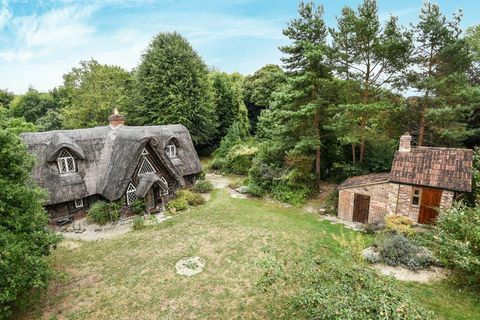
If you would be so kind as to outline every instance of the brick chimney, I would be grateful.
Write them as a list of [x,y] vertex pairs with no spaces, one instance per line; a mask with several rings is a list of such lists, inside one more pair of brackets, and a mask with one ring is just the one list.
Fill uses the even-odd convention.
[[108,120],[110,124],[111,128],[114,128],[125,125],[124,124],[124,117],[118,113],[118,109],[114,107],[113,114],[109,116]]
[[411,142],[412,138],[410,134],[407,132],[400,137],[399,152],[409,152],[411,149]]

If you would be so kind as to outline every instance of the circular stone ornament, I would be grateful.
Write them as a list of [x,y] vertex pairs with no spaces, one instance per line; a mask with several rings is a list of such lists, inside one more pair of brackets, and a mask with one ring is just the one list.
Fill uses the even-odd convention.
[[177,261],[175,265],[176,271],[177,274],[185,276],[192,276],[202,272],[205,266],[205,262],[202,261],[199,256],[195,256],[193,257],[183,258]]

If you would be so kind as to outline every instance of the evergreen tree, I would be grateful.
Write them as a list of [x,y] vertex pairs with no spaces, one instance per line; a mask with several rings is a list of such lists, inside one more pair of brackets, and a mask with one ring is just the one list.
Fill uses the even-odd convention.
[[129,109],[128,113],[136,124],[144,125],[159,124],[173,124],[177,123],[185,125],[189,130],[196,147],[208,146],[214,140],[217,130],[217,121],[214,110],[213,88],[208,76],[208,69],[200,57],[192,48],[186,39],[177,33],[159,33],[151,42],[142,57],[136,73],[139,104]]
[[411,71],[411,85],[422,94],[420,102],[420,117],[418,123],[418,134],[417,143],[420,147],[426,142],[430,144],[455,145],[461,142],[471,134],[465,125],[465,121],[471,110],[469,101],[471,97],[471,92],[465,95],[468,84],[467,72],[471,65],[471,56],[466,40],[461,38],[461,31],[460,27],[461,17],[460,13],[454,15],[452,20],[448,20],[441,12],[439,6],[429,2],[425,2],[420,12],[419,21],[415,27],[415,41],[414,66]]
[[210,76],[213,84],[215,112],[219,124],[217,141],[221,140],[227,133],[234,122],[243,123],[243,126],[248,125],[247,111],[243,99],[242,90],[243,78],[244,77],[237,73],[230,75],[228,73],[213,71]]
[[[268,149],[274,145],[278,146],[276,153],[283,153],[286,167],[293,174],[284,174],[285,183],[292,185],[296,172],[300,167],[311,168],[311,155],[313,155],[315,165],[314,176],[318,188],[321,176],[321,131],[324,120],[325,110],[329,103],[334,88],[331,71],[327,56],[328,47],[326,43],[327,31],[323,18],[323,6],[316,7],[312,2],[306,3],[302,2],[299,6],[299,17],[292,20],[283,33],[291,40],[291,44],[280,48],[285,55],[282,59],[289,75],[287,84],[283,91],[277,94],[272,108],[266,112],[261,121],[261,135],[267,139]],[[302,173],[303,179],[308,178],[309,169]],[[252,174],[253,179],[257,178]]]
[[[397,18],[392,16],[384,25],[379,21],[377,5],[375,0],[364,0],[356,12],[348,7],[343,8],[341,16],[337,20],[337,29],[330,29],[333,39],[333,60],[336,65],[337,74],[348,81],[347,84],[351,84],[351,93],[347,93],[348,108],[344,108],[345,116],[349,114],[360,114],[358,121],[352,123],[357,129],[358,139],[352,140],[352,161],[355,162],[356,156],[356,145],[359,144],[359,161],[363,162],[365,155],[365,147],[368,136],[368,130],[367,126],[369,121],[367,115],[375,117],[384,111],[384,103],[375,103],[384,99],[385,90],[401,86],[402,72],[409,64],[412,45],[410,34],[399,27],[397,23]],[[359,81],[360,87],[360,98],[356,93],[357,85],[349,80]],[[368,110],[363,117],[362,110]]]
[[[103,65],[92,59],[88,61],[80,61],[80,67],[73,68],[70,72],[64,75],[64,82],[58,93],[63,107],[60,116],[64,127],[69,129],[99,126],[108,124],[108,117],[115,107],[122,111],[132,104],[132,86],[131,75],[120,67],[116,66]],[[56,126],[55,114],[49,114],[49,118],[43,120],[42,122],[48,129]]]
[[11,92],[5,89],[0,89],[0,107],[8,108],[10,103],[15,97],[15,95]]

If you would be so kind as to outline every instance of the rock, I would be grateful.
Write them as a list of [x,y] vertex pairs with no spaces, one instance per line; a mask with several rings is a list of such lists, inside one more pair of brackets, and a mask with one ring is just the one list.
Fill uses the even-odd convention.
[[375,251],[373,247],[367,247],[369,248],[365,248],[362,253],[365,260],[370,263],[375,264],[373,263],[378,263],[381,261],[381,257],[380,252]]
[[243,194],[249,193],[248,192],[248,187],[246,186],[242,186],[236,189],[235,190],[240,193]]

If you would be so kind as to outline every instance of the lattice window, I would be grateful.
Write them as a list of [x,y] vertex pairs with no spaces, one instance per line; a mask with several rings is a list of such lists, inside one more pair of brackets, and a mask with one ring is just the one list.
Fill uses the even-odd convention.
[[135,195],[136,189],[130,182],[129,184],[126,193],[127,205],[131,205],[136,199],[137,201],[137,196]]
[[155,171],[154,167],[153,166],[147,158],[145,158],[142,163],[140,167],[139,172],[138,174],[149,173],[154,173]]
[[76,171],[76,167],[74,158],[73,157],[66,149],[62,149],[57,159],[58,166],[60,173],[65,173],[72,172]]
[[168,187],[168,183],[166,179],[162,176],[161,178],[160,176],[160,179],[166,187],[166,188],[162,186],[162,195],[168,195],[169,193]]
[[73,202],[75,202],[75,208],[82,208],[84,206],[83,201],[83,199],[77,199]]
[[144,156],[148,155],[149,154],[147,150],[144,148],[141,154]]
[[177,157],[177,152],[175,144],[169,144],[168,146],[167,144],[166,150],[165,148],[166,153],[169,158],[173,158]]

